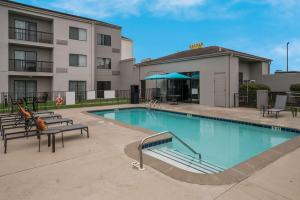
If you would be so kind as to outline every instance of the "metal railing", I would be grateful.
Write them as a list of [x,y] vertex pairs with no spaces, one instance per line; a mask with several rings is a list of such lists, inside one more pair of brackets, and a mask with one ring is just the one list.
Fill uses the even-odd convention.
[[156,106],[160,107],[160,101],[155,99],[150,100],[146,105],[150,108],[148,109],[155,108]]
[[[244,92],[235,93],[234,96],[234,106],[237,107],[246,107],[255,108],[257,105],[257,93],[256,91],[252,91],[248,93],[248,94]],[[287,95],[288,99],[287,100],[287,106],[295,106],[300,107],[300,93],[294,92],[279,92],[269,91],[268,94],[268,105],[269,105],[273,106],[275,103],[277,94],[278,95]]]
[[49,73],[53,72],[53,62],[49,61],[41,61],[29,60],[13,59],[9,59],[9,71],[28,72],[49,72]]
[[14,27],[10,27],[9,30],[9,39],[13,39],[27,41],[37,42],[44,43],[53,44],[53,33],[38,31],[26,29],[18,28]]
[[201,160],[201,154],[197,152],[191,147],[181,139],[173,133],[170,131],[165,131],[155,134],[149,136],[144,138],[145,139],[142,139],[138,147],[139,153],[140,170],[141,169],[143,169],[143,151],[142,153],[144,143],[149,139],[162,135],[167,134],[169,134],[176,138],[176,139],[191,151],[195,154],[198,155],[200,160]]

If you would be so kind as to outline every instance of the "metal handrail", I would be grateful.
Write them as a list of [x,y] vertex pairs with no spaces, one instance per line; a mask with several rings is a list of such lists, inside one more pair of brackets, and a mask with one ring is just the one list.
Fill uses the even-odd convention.
[[152,106],[153,108],[160,103],[158,102],[160,101],[156,100],[153,99],[148,102],[148,103],[150,110],[151,108]]
[[157,133],[144,138],[145,139],[142,139],[138,147],[139,152],[140,164],[140,169],[143,169],[143,155],[142,148],[143,150],[143,145],[148,139],[156,137],[161,135],[168,134],[172,135],[174,137],[186,147],[195,154],[199,156],[199,159],[201,159],[201,154],[197,152],[185,142],[173,133],[170,131],[162,131],[164,132]]

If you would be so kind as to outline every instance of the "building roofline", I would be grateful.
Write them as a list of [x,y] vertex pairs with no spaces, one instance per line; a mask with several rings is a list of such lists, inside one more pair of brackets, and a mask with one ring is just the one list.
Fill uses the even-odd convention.
[[48,9],[30,5],[12,1],[8,0],[0,0],[0,5],[9,7],[13,8],[22,9],[26,11],[35,12],[40,14],[44,14],[57,17],[64,18],[68,19],[81,21],[89,23],[94,23],[98,25],[104,26],[116,29],[122,29],[122,27],[120,26],[108,23],[94,19],[80,16],[66,13],[58,11]]
[[[256,61],[267,62],[272,62],[272,60],[270,59],[257,56],[246,53],[236,51],[228,49],[222,47],[218,47],[223,49],[227,50],[225,51],[214,53],[206,54],[193,56],[189,56],[180,58],[174,58],[162,60],[159,59],[163,58],[163,57],[155,59],[149,61],[143,62],[137,64],[135,65],[140,67],[143,66],[155,65],[169,63],[179,62],[191,60],[195,60],[199,59],[215,57],[222,56],[236,56],[236,57],[248,59]],[[185,51],[181,51],[184,52],[189,51],[191,50],[187,50]],[[173,53],[175,54],[180,53],[182,52],[176,52],[178,53]],[[169,54],[172,55],[174,54]]]
[[124,40],[133,41],[133,40],[127,37],[123,36],[120,37]]

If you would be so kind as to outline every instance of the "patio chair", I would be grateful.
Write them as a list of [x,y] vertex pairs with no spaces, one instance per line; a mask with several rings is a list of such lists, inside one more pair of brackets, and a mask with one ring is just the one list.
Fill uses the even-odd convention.
[[[63,126],[51,127],[50,129],[47,125],[47,129],[41,130],[41,127],[39,127],[38,117],[34,117],[34,124],[32,124],[32,126],[36,126],[36,130],[24,131],[19,131],[12,133],[10,133],[6,134],[6,136],[4,140],[4,153],[7,153],[7,145],[9,140],[22,139],[20,138],[36,137],[39,141],[39,153],[40,151],[40,144],[41,136],[43,135],[47,135],[48,137],[48,147],[50,147],[51,145],[51,140],[52,140],[52,151],[54,154],[55,150],[55,135],[59,133],[63,134],[62,135],[62,145],[64,148],[64,138],[63,133],[77,130],[81,130],[80,131],[82,135],[84,130],[87,134],[87,138],[89,138],[89,131],[88,126],[81,124],[75,124]],[[52,135],[52,139],[51,138]]]
[[265,112],[267,112],[268,116],[271,113],[275,113],[276,118],[278,118],[279,113],[286,110],[287,96],[285,95],[277,95],[276,98],[275,104],[273,108],[269,107],[265,108],[263,108],[263,117],[265,116]]

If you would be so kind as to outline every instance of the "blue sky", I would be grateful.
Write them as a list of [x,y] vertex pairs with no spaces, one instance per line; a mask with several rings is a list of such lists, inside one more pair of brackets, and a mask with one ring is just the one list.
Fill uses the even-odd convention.
[[138,62],[144,58],[155,58],[179,51],[188,49],[189,44],[197,42],[203,42],[205,46],[217,45],[273,59],[271,71],[280,70],[285,70],[286,54],[286,42],[290,41],[290,70],[300,70],[300,24],[298,20],[300,19],[300,0],[16,0],[19,2],[78,15],[97,19],[123,26],[123,35],[132,38],[135,44],[134,52]]

